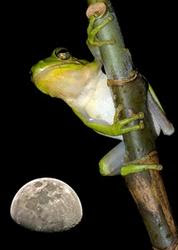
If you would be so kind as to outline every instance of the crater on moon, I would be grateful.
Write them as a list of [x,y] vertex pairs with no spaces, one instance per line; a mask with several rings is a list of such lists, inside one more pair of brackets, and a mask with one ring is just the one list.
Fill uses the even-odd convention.
[[81,203],[77,195],[73,189],[67,184],[57,179],[51,178],[38,178],[27,183],[17,192],[12,201],[10,212],[12,219],[18,224],[22,226],[31,230],[45,232],[58,232],[68,230],[77,225],[81,221],[83,213]]

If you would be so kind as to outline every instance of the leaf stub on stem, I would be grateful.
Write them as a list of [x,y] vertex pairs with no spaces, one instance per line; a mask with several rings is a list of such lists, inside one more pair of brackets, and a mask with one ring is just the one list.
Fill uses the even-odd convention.
[[94,15],[99,16],[103,16],[106,12],[107,8],[105,4],[106,3],[100,2],[99,3],[95,3],[90,5],[89,6],[86,12],[86,16],[89,18]]

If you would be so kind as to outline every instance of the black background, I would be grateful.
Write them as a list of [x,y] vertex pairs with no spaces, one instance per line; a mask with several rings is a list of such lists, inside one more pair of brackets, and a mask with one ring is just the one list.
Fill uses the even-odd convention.
[[[22,249],[29,247],[34,249],[75,248],[98,247],[112,249],[152,249],[148,236],[136,207],[121,177],[101,177],[98,170],[98,160],[116,144],[116,140],[100,136],[84,126],[81,122],[63,102],[43,94],[35,88],[31,82],[29,73],[31,66],[39,60],[48,56],[55,47],[62,46],[66,47],[77,57],[92,60],[92,57],[85,44],[86,37],[87,19],[85,15],[86,1],[79,0],[77,1],[39,2],[11,3],[5,8],[6,16],[3,20],[1,53],[4,57],[2,69],[1,92],[2,109],[1,116],[2,133],[1,148],[1,190],[0,201],[2,238],[5,243],[4,249],[11,247]],[[133,3],[127,0],[117,1],[112,0],[123,33],[126,45],[131,51],[135,65],[149,80],[158,96],[169,118],[177,129],[177,65],[176,61],[177,51],[177,42],[175,37],[177,33],[175,7],[167,2],[155,6],[155,1],[145,1]],[[12,221],[9,214],[10,205],[14,195],[22,185],[35,178],[40,177],[55,177],[67,183],[76,191],[80,198],[83,206],[83,219],[81,223],[69,232],[49,234],[31,232],[19,226]],[[178,222],[178,214],[177,210],[178,204],[177,192],[178,188],[177,151],[177,131],[172,137],[160,136],[157,141],[157,148],[164,168],[162,174],[169,198],[174,217]]]

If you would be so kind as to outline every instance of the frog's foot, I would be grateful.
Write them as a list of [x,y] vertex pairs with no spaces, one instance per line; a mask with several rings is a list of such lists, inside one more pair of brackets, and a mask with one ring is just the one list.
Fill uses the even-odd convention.
[[137,173],[142,171],[151,170],[155,170],[159,171],[162,170],[163,166],[162,168],[162,165],[158,164],[144,164],[146,165],[142,164],[144,165],[134,164],[127,164],[129,165],[122,166],[120,173],[123,176],[125,176],[129,174]]
[[114,17],[110,16],[104,19],[102,23],[94,27],[95,20],[97,19],[97,16],[94,15],[89,18],[89,25],[87,31],[88,36],[87,41],[88,44],[92,46],[96,46],[100,47],[101,46],[110,44],[114,44],[115,41],[113,39],[109,40],[106,40],[102,41],[97,39],[96,36],[99,31],[110,22],[114,19],[112,18]]
[[[119,113],[121,109],[119,106],[116,110],[115,116],[114,118],[113,131],[115,130],[117,136],[118,129],[120,134],[123,134],[137,130],[143,129],[144,128],[144,124],[142,120],[144,118],[144,113],[142,112],[136,113],[138,114],[133,114],[131,117],[120,120],[119,119]],[[141,120],[137,125],[130,126],[126,127],[125,126],[134,121],[136,121],[137,120]]]

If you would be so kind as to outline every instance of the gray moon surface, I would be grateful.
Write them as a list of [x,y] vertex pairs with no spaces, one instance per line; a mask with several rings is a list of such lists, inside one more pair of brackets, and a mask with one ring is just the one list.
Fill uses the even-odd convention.
[[51,178],[39,178],[29,182],[21,187],[14,197],[11,204],[10,213],[13,220],[18,224],[28,229],[36,231],[45,232],[59,232],[68,230],[76,226],[81,220],[83,215],[81,202],[74,190],[67,184],[57,179]]

